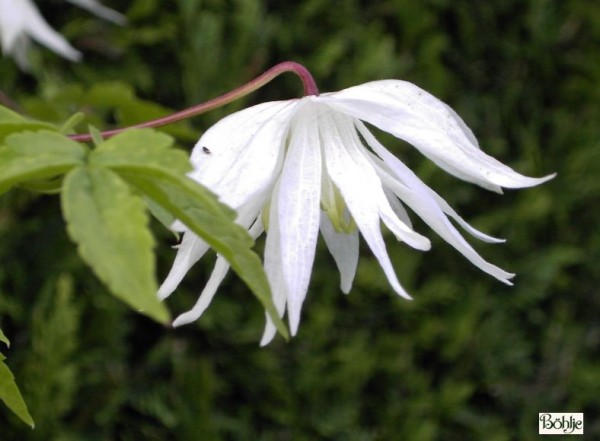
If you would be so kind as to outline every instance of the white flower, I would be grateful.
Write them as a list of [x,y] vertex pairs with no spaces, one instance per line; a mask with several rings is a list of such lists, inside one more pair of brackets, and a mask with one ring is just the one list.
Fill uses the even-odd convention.
[[[30,37],[59,55],[72,61],[78,61],[81,57],[81,53],[72,47],[65,38],[47,23],[31,0],[0,0],[0,41],[4,55],[11,55],[20,67],[25,70],[28,68],[27,53]],[[69,0],[70,2],[88,10],[101,17],[119,24],[125,23],[124,16],[102,5],[95,0]]]
[[[503,242],[478,231],[465,222],[445,201],[375,139],[363,121],[408,142],[446,171],[460,178],[500,193],[501,187],[518,188],[537,185],[553,177],[532,178],[521,175],[481,151],[473,134],[460,117],[447,105],[411,83],[394,80],[372,82],[340,91],[288,101],[263,103],[230,115],[213,126],[201,137],[191,156],[194,169],[190,176],[217,193],[223,202],[237,210],[239,223],[255,238],[267,231],[264,255],[264,267],[272,288],[274,302],[280,315],[287,309],[292,336],[297,332],[302,304],[306,296],[314,259],[319,230],[340,271],[342,292],[348,293],[351,288],[358,260],[359,231],[379,262],[392,288],[401,296],[411,299],[398,281],[387,253],[380,226],[381,220],[397,239],[418,250],[429,250],[430,241],[413,230],[404,205],[408,207],[444,239],[480,269],[507,284],[513,275],[487,262],[473,249],[449,220],[451,218],[470,234],[486,242]],[[173,227],[185,233],[170,273],[158,293],[163,299],[174,291],[187,271],[208,249],[207,244],[178,224]],[[175,319],[174,326],[188,323],[198,318],[207,307],[229,268],[225,260],[219,256],[213,272],[194,309]],[[276,332],[269,316],[261,344],[267,344]]]

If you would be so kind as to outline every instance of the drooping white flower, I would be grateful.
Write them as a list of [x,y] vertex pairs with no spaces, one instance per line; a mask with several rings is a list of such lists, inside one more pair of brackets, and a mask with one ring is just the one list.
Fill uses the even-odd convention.
[[[470,129],[451,108],[427,92],[408,82],[385,79],[339,91],[287,101],[264,103],[232,114],[211,127],[200,139],[190,157],[195,170],[189,175],[216,193],[224,203],[237,210],[239,223],[255,238],[267,231],[264,255],[264,267],[273,291],[273,300],[281,317],[287,309],[292,336],[297,332],[302,304],[308,289],[319,231],[340,270],[342,292],[350,292],[357,265],[360,233],[377,259],[392,288],[401,296],[410,298],[399,282],[389,259],[381,231],[381,221],[401,241],[416,249],[425,251],[430,248],[429,240],[412,229],[405,205],[477,267],[508,285],[513,275],[485,261],[462,236],[450,219],[472,235],[486,242],[503,242],[478,231],[467,223],[435,192],[425,184],[404,164],[376,140],[363,121],[408,142],[443,169],[457,177],[498,193],[503,188],[519,188],[537,185],[553,177],[531,178],[519,174],[482,151]],[[177,222],[174,228],[185,233],[173,266],[158,295],[164,299],[174,291],[190,267],[204,255],[209,246]],[[193,309],[176,318],[175,326],[195,321],[207,307],[229,268],[227,262],[218,255],[213,273]],[[276,332],[269,316],[261,344],[267,344]]]
[[[13,57],[21,69],[27,70],[28,66],[27,55],[30,39],[35,40],[61,56],[72,61],[78,61],[81,57],[81,53],[71,46],[65,38],[47,23],[31,0],[0,0],[0,41],[4,55],[8,55]],[[124,16],[102,5],[97,0],[67,0],[72,3],[88,10],[101,17],[122,25],[126,20]]]

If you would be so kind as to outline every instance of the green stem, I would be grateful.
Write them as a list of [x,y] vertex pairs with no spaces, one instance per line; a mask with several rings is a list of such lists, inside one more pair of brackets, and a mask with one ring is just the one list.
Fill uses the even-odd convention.
[[[263,86],[284,72],[294,72],[301,80],[304,87],[304,96],[314,95],[318,95],[319,91],[313,78],[309,71],[303,66],[295,62],[287,61],[278,64],[250,82],[223,95],[205,102],[167,116],[122,128],[101,132],[102,138],[108,138],[131,128],[153,128],[162,126],[193,117],[227,104],[247,95]],[[81,134],[79,135],[69,135],[71,139],[81,142],[89,142],[93,137],[89,134]]]

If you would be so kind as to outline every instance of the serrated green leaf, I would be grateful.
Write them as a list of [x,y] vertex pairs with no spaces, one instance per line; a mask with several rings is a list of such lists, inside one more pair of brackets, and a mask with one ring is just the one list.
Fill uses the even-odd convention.
[[52,124],[28,119],[17,113],[5,107],[0,106],[0,145],[4,142],[5,138],[11,134],[17,132],[21,132],[27,130],[50,130],[55,131],[56,129]]
[[4,362],[6,358],[0,353],[0,399],[7,405],[9,409],[17,415],[21,420],[32,428],[34,428],[34,422],[29,412],[18,387],[15,381],[14,376],[8,367]]
[[131,129],[113,137],[99,145],[92,153],[90,159],[91,163],[114,168],[125,168],[130,169],[137,166],[152,167],[169,170],[170,172],[184,174],[192,169],[187,152],[173,148],[173,138],[166,134],[150,129]]
[[236,212],[220,203],[215,195],[183,174],[191,169],[188,153],[172,148],[173,141],[170,136],[150,129],[132,129],[116,136],[103,143],[90,154],[90,164],[111,168],[116,171],[160,207],[184,223],[225,258],[258,298],[272,317],[282,335],[287,338],[287,331],[283,323],[279,318],[272,302],[270,287],[260,260],[251,249],[254,242],[245,229],[234,223]]
[[62,189],[63,176],[52,178],[51,179],[33,180],[28,181],[18,184],[18,187],[34,192],[46,194],[55,194],[60,193],[61,187]]
[[30,156],[34,155],[45,154],[72,156],[81,159],[86,155],[86,148],[81,144],[72,140],[66,136],[57,132],[44,130],[34,132],[29,131],[13,134],[6,139],[6,145],[19,155],[26,155]]
[[153,167],[144,170],[141,166],[134,170],[119,169],[120,174],[140,191],[181,221],[228,261],[232,268],[246,284],[260,301],[273,320],[278,330],[285,339],[289,338],[287,329],[279,317],[272,300],[270,286],[260,259],[251,249],[254,242],[245,229],[234,222],[235,212],[219,202],[214,194],[186,176],[172,174],[165,170],[158,170]]
[[[175,217],[161,206],[157,204],[151,199],[145,196],[143,198],[149,210],[150,214],[160,222],[165,228],[169,230],[172,224],[176,221]],[[181,236],[176,232],[171,230],[177,240]]]
[[0,341],[5,343],[7,346],[8,347],[10,346],[10,342],[8,338],[5,335],[1,329],[0,330]]
[[16,184],[31,181],[48,179],[64,173],[76,165],[83,163],[86,153],[85,147],[56,132],[44,131],[26,132],[12,134],[6,140],[6,145],[0,147],[0,194]]
[[0,123],[9,122],[13,122],[18,123],[27,121],[27,119],[21,115],[6,107],[2,106],[0,106]]
[[51,124],[42,122],[24,120],[20,122],[15,122],[7,121],[9,122],[0,121],[0,145],[4,143],[7,137],[13,134],[25,131],[34,131],[45,130],[50,131],[57,132],[56,127]]
[[127,185],[118,175],[107,169],[99,167],[78,167],[67,174],[63,183],[62,205],[69,235],[78,245],[80,255],[92,268],[97,275],[109,288],[112,293],[140,312],[164,324],[169,321],[169,314],[165,306],[158,300],[155,276],[155,266],[152,249],[154,242],[148,226],[148,217],[143,201],[131,192]]

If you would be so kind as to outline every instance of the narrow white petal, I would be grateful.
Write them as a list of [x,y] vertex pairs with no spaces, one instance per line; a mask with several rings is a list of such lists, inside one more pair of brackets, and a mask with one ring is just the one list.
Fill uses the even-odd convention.
[[[274,196],[269,211],[269,231],[266,239],[264,255],[264,267],[272,292],[274,304],[280,317],[283,317],[287,299],[287,289],[282,270],[280,235],[278,209],[278,199]],[[276,333],[276,328],[268,313],[265,312],[266,326],[260,343],[261,347],[267,345],[274,337]],[[274,194],[276,195],[279,190],[279,184],[275,185]]]
[[368,83],[323,96],[322,99],[331,107],[354,117],[368,122],[385,131],[412,144],[426,156],[448,172],[460,178],[495,191],[501,191],[500,187],[515,188],[534,186],[551,179],[554,175],[538,178],[532,178],[521,175],[482,151],[474,141],[474,136],[462,120],[450,107],[427,92],[410,83],[397,80],[385,80]]
[[218,255],[213,271],[206,285],[200,295],[196,303],[192,309],[178,316],[173,323],[173,327],[176,327],[190,323],[198,319],[210,304],[218,288],[222,282],[230,267],[226,260],[222,256]]
[[206,243],[189,231],[184,234],[181,244],[179,245],[177,254],[174,262],[169,274],[159,289],[158,296],[160,299],[164,299],[170,295],[177,287],[190,268],[205,254],[209,247]]
[[349,154],[347,140],[343,138],[340,132],[348,130],[344,125],[339,127],[333,116],[328,112],[322,112],[322,117],[320,121],[320,131],[325,147],[325,161],[328,174],[339,189],[356,224],[382,268],[394,290],[404,297],[411,299],[399,283],[386,250],[380,227],[380,206],[384,203],[391,210],[381,187],[381,182],[368,162],[364,160],[357,164],[354,157]]
[[467,222],[440,196],[435,192],[429,188],[428,189],[430,194],[436,201],[445,214],[446,214],[452,218],[465,230],[470,234],[478,239],[488,243],[502,243],[507,241],[501,238],[497,238],[486,234],[478,230],[471,225]]
[[39,43],[45,46],[56,53],[72,61],[78,61],[81,57],[80,52],[73,48],[63,36],[52,28],[45,20],[39,12],[35,5],[29,0],[21,0],[18,2],[8,2],[14,4],[15,11],[8,15],[16,20],[20,28],[19,33],[26,33]]
[[31,13],[31,9],[35,9],[35,6],[28,0],[21,2],[16,2],[13,0],[0,0],[0,40],[4,54],[11,53],[17,44],[19,39],[23,36],[26,31],[27,16]]
[[[368,144],[374,148],[380,156],[373,156],[372,159],[382,168],[398,178],[402,177],[402,172],[398,173],[397,169],[401,170],[407,170],[407,167],[381,144],[372,134],[361,121],[356,120],[355,123],[358,130]],[[486,234],[476,229],[468,223],[438,194],[419,179],[419,181],[429,196],[432,197],[445,214],[451,217],[464,229],[473,236],[485,242],[492,243],[503,243],[506,239],[500,239]],[[398,208],[404,210],[403,206],[395,208],[392,203],[395,213]],[[397,199],[394,193],[392,193],[392,199]],[[416,176],[411,170],[411,174],[418,180]],[[402,219],[402,213],[397,213],[401,219]],[[403,212],[407,216],[406,211]],[[390,199],[390,194],[387,198]]]
[[386,188],[384,188],[384,192],[391,207],[393,211],[399,219],[403,222],[408,226],[412,228],[412,223],[408,214],[406,210],[398,198],[393,192]]
[[[217,290],[227,273],[230,267],[229,263],[219,253],[212,273],[206,285],[193,308],[189,311],[178,316],[173,323],[174,327],[184,325],[196,320],[200,317],[210,304]],[[238,221],[242,226],[247,227],[251,222],[253,207],[244,209],[240,214]],[[250,236],[255,240],[264,231],[261,224],[260,219],[256,219],[249,231]],[[194,236],[189,231],[185,234],[189,236]],[[253,215],[255,219],[257,215],[255,211]]]
[[301,308],[307,292],[313,265],[320,222],[321,170],[322,162],[317,120],[317,113],[310,102],[297,112],[291,129],[289,145],[280,179],[278,192],[273,195],[278,201],[278,208],[282,269],[287,286],[287,305],[291,334],[295,335],[299,326]]
[[205,132],[196,145],[191,156],[191,161],[195,169],[190,176],[216,193],[224,203],[234,208],[238,208],[259,193],[263,193],[267,187],[271,186],[280,166],[286,136],[291,116],[295,112],[298,101],[286,101],[261,104],[235,113],[221,120]]
[[122,25],[126,24],[127,20],[125,16],[103,5],[99,2],[95,0],[67,0],[69,2],[89,11],[99,17],[112,22],[116,24]]
[[[348,193],[343,195],[347,203],[348,198],[358,198],[365,209],[374,210],[378,213],[382,220],[398,239],[404,241],[412,247],[421,250],[427,250],[431,247],[429,240],[413,230],[400,219],[394,213],[384,192],[380,180],[369,161],[365,158],[362,152],[365,148],[360,141],[352,120],[345,116],[328,112],[323,112],[327,127],[322,130],[329,137],[330,143],[324,142],[327,146],[331,145],[336,147],[332,149],[326,148],[327,153],[332,152],[331,158],[338,158],[345,163],[347,173],[340,173],[337,179],[343,179]],[[339,187],[339,183],[334,180]]]
[[340,273],[340,287],[343,293],[347,294],[350,292],[356,272],[359,255],[359,244],[358,229],[351,233],[341,233],[336,231],[328,217],[324,212],[321,212],[321,217],[320,230],[327,247],[334,259]]
[[512,278],[514,274],[509,273],[485,261],[471,246],[451,223],[446,216],[436,200],[432,195],[432,191],[404,164],[384,149],[382,145],[363,127],[359,127],[360,132],[371,147],[386,163],[394,172],[401,182],[392,177],[373,160],[372,164],[378,171],[380,176],[386,185],[431,227],[436,233],[453,246],[471,262],[485,272],[510,285],[511,283],[508,279]]

